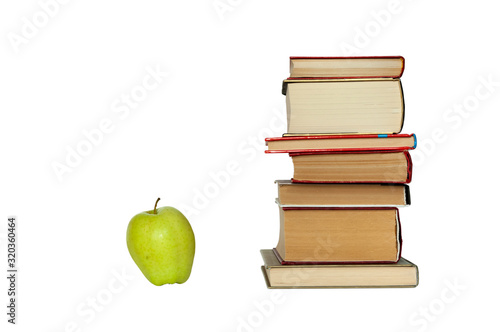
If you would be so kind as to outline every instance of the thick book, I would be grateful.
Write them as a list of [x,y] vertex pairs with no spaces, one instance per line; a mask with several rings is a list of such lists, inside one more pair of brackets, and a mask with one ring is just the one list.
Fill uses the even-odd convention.
[[381,152],[359,151],[357,152],[335,153],[291,153],[289,154],[292,159],[294,170],[292,181],[306,183],[310,182],[317,183],[410,183],[412,175],[412,163],[410,155],[408,151],[396,152]]
[[366,206],[405,206],[411,204],[410,190],[408,185],[404,184],[337,184],[315,183],[295,183],[290,180],[276,180],[278,191],[277,203],[282,206],[286,207],[301,206],[308,206],[312,207],[317,206],[347,207]]
[[405,62],[403,56],[380,56],[340,57],[303,57],[295,56],[290,58],[290,79],[295,78],[374,78],[378,77],[395,78],[400,78],[404,70]]
[[266,153],[290,153],[313,152],[338,152],[361,151],[402,151],[416,149],[417,141],[415,134],[393,134],[389,135],[379,134],[371,135],[329,135],[307,136],[287,136],[266,138],[265,141],[267,148]]
[[283,265],[304,264],[335,264],[358,263],[395,263],[400,259],[401,255],[402,240],[398,209],[391,207],[379,207],[375,208],[365,207],[350,208],[334,207],[287,207],[279,206],[280,216],[280,228],[278,244],[274,250],[277,257]]
[[382,79],[314,80],[284,80],[284,91],[286,95],[287,121],[287,136],[299,136],[329,134],[395,134],[401,131],[404,120],[404,100],[402,86],[399,79]]
[[268,288],[355,288],[416,287],[419,282],[419,276],[418,267],[406,259],[402,258],[396,263],[392,264],[361,264],[339,265],[281,265],[272,250],[263,249],[261,252],[264,264],[261,268]]

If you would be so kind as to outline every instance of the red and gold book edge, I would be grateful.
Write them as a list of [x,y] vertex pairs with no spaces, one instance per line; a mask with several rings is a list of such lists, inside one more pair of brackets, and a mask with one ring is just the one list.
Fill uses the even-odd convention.
[[411,146],[404,146],[402,147],[385,147],[363,148],[343,148],[321,149],[305,149],[283,150],[265,150],[265,153],[278,153],[301,154],[318,154],[339,153],[360,152],[358,153],[367,152],[374,153],[381,152],[379,153],[386,152],[401,152],[415,149]]
[[282,207],[283,210],[316,210],[320,209],[325,210],[390,210],[396,210],[396,216],[399,232],[398,237],[399,247],[399,251],[398,256],[396,261],[285,261],[278,252],[276,248],[273,248],[273,251],[281,265],[330,265],[363,264],[395,264],[400,260],[402,252],[403,242],[400,218],[399,215],[399,209],[391,207],[358,207],[354,208],[350,207],[314,207],[296,206],[294,207]]
[[315,139],[334,139],[353,138],[357,139],[370,138],[389,138],[396,137],[394,138],[414,137],[414,146],[388,147],[360,148],[342,148],[320,149],[305,149],[283,150],[264,150],[265,153],[315,153],[313,154],[324,152],[347,152],[351,151],[355,152],[360,151],[358,152],[364,151],[377,152],[392,151],[397,152],[415,149],[417,144],[416,134],[388,134],[384,135],[374,134],[363,134],[361,135],[325,135],[303,136],[292,136],[272,137],[264,139],[266,143],[272,141],[304,140]]
[[405,61],[404,57],[400,56],[364,56],[342,57],[315,57],[307,56],[303,57],[299,56],[291,56],[289,60],[296,59],[401,59],[402,64],[401,65],[401,69],[400,73],[396,76],[362,76],[346,77],[342,76],[334,77],[288,77],[287,80],[292,80],[296,79],[305,80],[312,79],[310,80],[319,79],[351,79],[374,78],[400,78],[404,72],[405,66]]
[[271,137],[265,138],[265,142],[270,141],[293,140],[316,139],[332,139],[353,138],[383,138],[390,137],[388,138],[395,137],[408,137],[415,136],[415,134],[383,134],[383,136],[380,134],[340,134],[336,135],[322,135],[300,136],[289,136]]
[[[294,183],[396,183],[407,184],[411,182],[412,176],[412,169],[413,167],[411,157],[408,151],[397,151],[399,152],[403,152],[405,156],[407,163],[407,176],[406,180],[402,182],[400,181],[317,181],[301,180],[297,180],[293,178],[290,180]],[[333,152],[315,153],[311,152],[297,153],[289,153],[290,156],[311,155],[323,154],[346,153],[344,154],[350,153],[354,154],[355,153],[373,153],[373,151],[362,150],[364,151]],[[392,153],[394,152],[382,151],[384,153]]]

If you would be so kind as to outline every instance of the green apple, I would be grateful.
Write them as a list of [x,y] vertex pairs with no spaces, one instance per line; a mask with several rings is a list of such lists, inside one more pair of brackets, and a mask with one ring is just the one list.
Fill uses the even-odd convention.
[[183,283],[188,280],[191,273],[195,250],[195,238],[190,223],[182,213],[173,207],[162,207],[157,209],[158,199],[153,210],[142,212],[136,215],[130,220],[127,231],[127,244],[130,255],[144,275],[151,283],[158,286],[166,284]]

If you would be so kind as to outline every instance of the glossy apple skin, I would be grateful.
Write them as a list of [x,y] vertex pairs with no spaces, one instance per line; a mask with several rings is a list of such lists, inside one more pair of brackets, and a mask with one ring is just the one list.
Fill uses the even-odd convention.
[[191,226],[189,222],[183,214],[175,208],[166,206],[157,209],[155,214],[151,211],[142,212],[134,216],[129,223],[127,230],[127,243],[128,249],[132,258],[147,279],[153,284],[158,286],[166,284],[183,283],[187,281],[191,273],[195,252],[195,237]]

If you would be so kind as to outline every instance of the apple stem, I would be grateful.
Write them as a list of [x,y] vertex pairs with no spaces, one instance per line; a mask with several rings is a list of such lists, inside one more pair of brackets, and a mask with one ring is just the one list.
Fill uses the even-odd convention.
[[154,209],[153,213],[156,214],[157,214],[157,210],[156,212],[158,202],[160,199],[159,197],[156,201],[154,208]]

